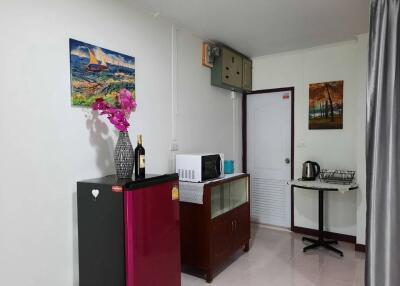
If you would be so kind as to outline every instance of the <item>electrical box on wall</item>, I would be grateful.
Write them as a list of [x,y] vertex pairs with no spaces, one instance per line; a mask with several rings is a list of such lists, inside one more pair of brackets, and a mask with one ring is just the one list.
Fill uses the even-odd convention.
[[219,56],[215,58],[213,66],[211,72],[211,84],[218,87],[239,92],[248,92],[252,90],[252,63],[251,59],[230,48],[225,46],[221,46]]
[[219,56],[219,47],[212,43],[206,42],[204,42],[202,48],[202,65],[208,67],[208,68],[212,68],[213,67],[214,59]]

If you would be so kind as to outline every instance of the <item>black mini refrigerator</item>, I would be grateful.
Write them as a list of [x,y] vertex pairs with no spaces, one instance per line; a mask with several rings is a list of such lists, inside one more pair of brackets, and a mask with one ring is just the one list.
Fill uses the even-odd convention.
[[168,175],[147,175],[142,179],[119,180],[113,175],[100,178],[77,182],[79,258],[79,286],[154,286],[158,285],[175,286],[180,286],[180,243],[178,174]]

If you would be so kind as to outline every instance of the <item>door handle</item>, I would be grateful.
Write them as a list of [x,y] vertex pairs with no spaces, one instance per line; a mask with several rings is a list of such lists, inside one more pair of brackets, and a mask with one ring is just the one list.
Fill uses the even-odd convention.
[[285,158],[285,163],[288,164],[290,163],[290,159],[289,158]]
[[232,223],[232,230],[235,231],[236,231],[237,227],[237,222],[238,221],[234,220],[230,223]]

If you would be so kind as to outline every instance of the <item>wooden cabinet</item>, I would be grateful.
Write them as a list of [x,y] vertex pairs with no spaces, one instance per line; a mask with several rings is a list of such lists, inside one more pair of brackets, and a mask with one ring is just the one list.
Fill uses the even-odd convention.
[[231,235],[232,230],[233,232],[233,220],[230,214],[226,214],[228,215],[218,217],[213,220],[211,226],[211,235],[212,239],[210,240],[211,244],[210,247],[212,257],[210,257],[213,262],[217,264],[221,263],[231,254],[233,246],[233,239],[228,239]]
[[220,55],[215,60],[214,65],[211,72],[211,84],[225,89],[233,90],[238,92],[247,91],[251,91],[252,87],[252,63],[250,59],[239,53],[227,47],[224,46],[220,48]]
[[249,205],[243,205],[245,206],[241,207],[235,209],[233,214],[234,220],[234,225],[235,239],[233,243],[234,243],[234,249],[238,249],[244,245],[244,251],[247,252],[249,247],[248,243],[250,231],[250,209]]
[[229,178],[209,183],[204,185],[203,194],[203,204],[197,204],[184,202],[180,202],[181,230],[181,249],[182,267],[183,271],[194,274],[205,275],[207,282],[211,282],[213,278],[221,269],[229,258],[237,251],[241,249],[245,251],[249,251],[250,227],[249,181],[249,174],[241,174]]

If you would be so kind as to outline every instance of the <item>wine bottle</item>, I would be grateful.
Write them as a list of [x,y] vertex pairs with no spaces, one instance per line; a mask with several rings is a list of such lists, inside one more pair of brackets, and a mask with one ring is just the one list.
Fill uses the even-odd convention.
[[142,135],[139,134],[137,137],[137,145],[135,149],[135,177],[138,178],[144,178],[145,176],[145,150],[143,146],[142,145]]

